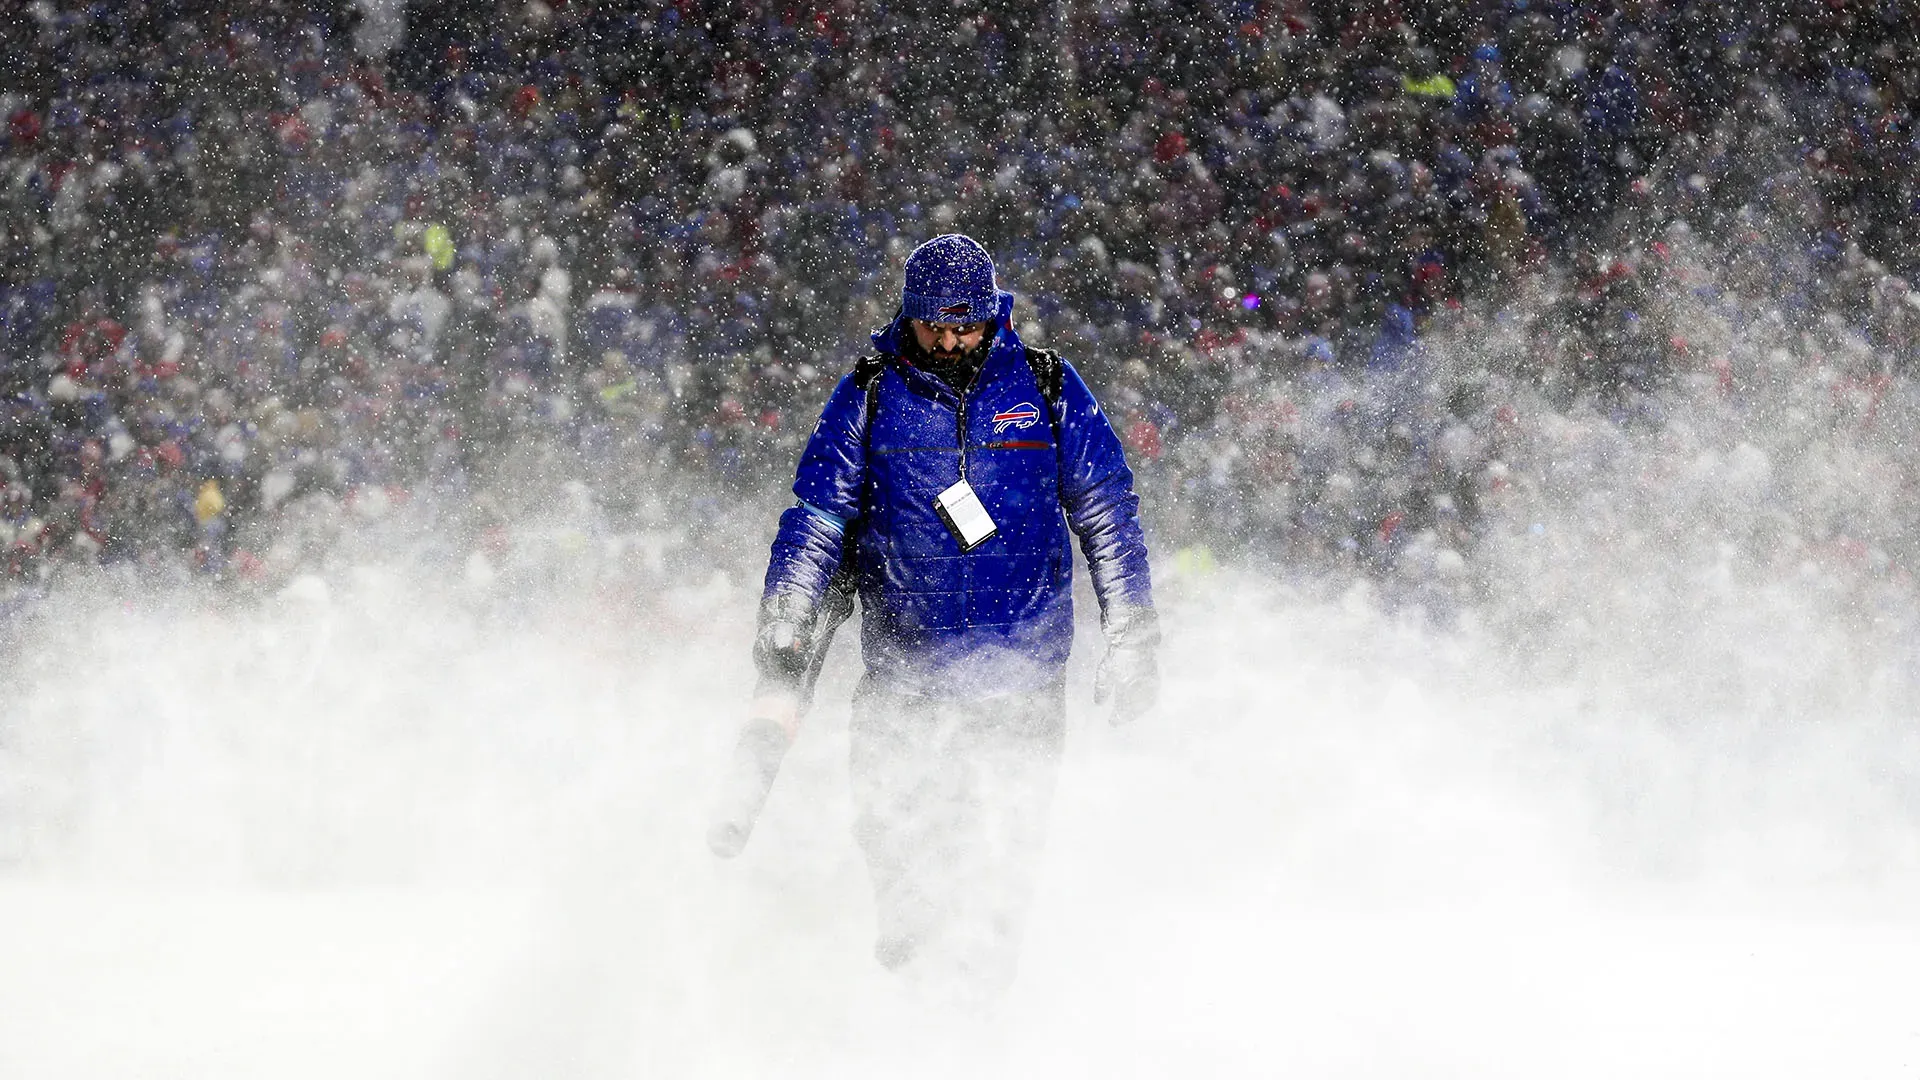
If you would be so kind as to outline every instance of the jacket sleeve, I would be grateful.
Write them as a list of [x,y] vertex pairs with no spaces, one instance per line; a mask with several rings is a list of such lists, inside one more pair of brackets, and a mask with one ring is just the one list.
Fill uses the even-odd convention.
[[860,515],[865,468],[865,393],[850,374],[840,381],[830,398],[802,456],[793,490],[799,501],[782,514],[772,548],[762,596],[790,595],[798,597],[808,610],[818,605],[841,561],[845,528]]
[[1116,433],[1076,370],[1063,360],[1061,395],[1054,407],[1058,445],[1061,501],[1070,527],[1079,538],[1105,622],[1111,621],[1124,608],[1152,607],[1148,560],[1132,476]]

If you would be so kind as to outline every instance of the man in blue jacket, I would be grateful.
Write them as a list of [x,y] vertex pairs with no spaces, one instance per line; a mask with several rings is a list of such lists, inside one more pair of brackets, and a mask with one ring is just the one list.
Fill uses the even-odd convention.
[[878,353],[840,381],[799,463],[795,505],[782,515],[766,579],[754,656],[766,684],[802,684],[831,593],[850,577],[861,601],[864,676],[856,692],[850,731],[857,836],[873,878],[879,927],[876,956],[886,968],[956,968],[990,991],[1009,983],[1064,738],[1063,674],[1073,637],[1071,533],[1078,535],[1099,604],[1108,648],[1096,678],[1095,701],[1111,701],[1116,724],[1139,716],[1156,699],[1158,629],[1132,477],[1116,434],[1076,371],[1053,354],[1026,347],[1011,327],[1012,295],[999,290],[988,253],[965,235],[947,234],[919,246],[907,260],[901,311],[872,341]]

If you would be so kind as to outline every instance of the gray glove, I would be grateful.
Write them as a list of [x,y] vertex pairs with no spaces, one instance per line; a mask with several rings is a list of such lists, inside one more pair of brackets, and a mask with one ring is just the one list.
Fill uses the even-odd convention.
[[764,688],[799,693],[803,685],[811,657],[812,634],[817,617],[817,608],[804,594],[781,593],[762,598],[753,648],[753,658]]
[[1096,672],[1094,699],[1096,704],[1112,703],[1111,723],[1117,726],[1137,718],[1150,710],[1157,703],[1160,682],[1156,654],[1162,637],[1154,608],[1113,604],[1104,614],[1104,631],[1109,646]]

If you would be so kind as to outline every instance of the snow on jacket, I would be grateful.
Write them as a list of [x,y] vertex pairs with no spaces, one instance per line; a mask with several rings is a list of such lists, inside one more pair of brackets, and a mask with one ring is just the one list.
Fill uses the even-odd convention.
[[[863,615],[863,653],[869,675],[917,692],[967,696],[1032,689],[1058,676],[1070,653],[1073,626],[1070,530],[1079,537],[1103,613],[1152,605],[1147,556],[1130,472],[1117,436],[1080,376],[1063,362],[1060,398],[1049,408],[1009,320],[1013,297],[999,293],[998,329],[979,375],[965,395],[902,359],[903,318],[873,335],[873,344],[886,363],[873,389],[872,430],[864,392],[850,373],[835,389],[801,459],[794,489],[800,503],[783,514],[772,550],[764,594],[798,593],[817,605],[849,544]],[[998,534],[964,554],[933,506],[934,497],[964,475],[998,527]]]

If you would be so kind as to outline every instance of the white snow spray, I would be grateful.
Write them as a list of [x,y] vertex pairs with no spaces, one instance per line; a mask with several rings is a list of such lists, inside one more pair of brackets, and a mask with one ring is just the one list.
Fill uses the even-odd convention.
[[[1830,355],[1756,328],[1721,340],[1732,380],[1683,381],[1645,400],[1660,422],[1636,424],[1508,393],[1501,467],[1462,614],[1437,624],[1356,577],[1207,572],[1160,550],[1166,689],[1158,715],[1116,731],[1088,706],[1089,604],[1071,677],[1068,756],[1018,983],[996,1009],[958,1014],[907,995],[871,961],[871,900],[849,833],[845,718],[856,665],[849,627],[746,855],[722,864],[705,851],[703,814],[747,698],[752,607],[776,502],[742,508],[739,527],[673,552],[671,538],[596,536],[579,498],[524,526],[511,558],[478,559],[414,511],[397,512],[267,596],[236,602],[199,587],[106,576],[68,584],[19,629],[0,724],[0,1076],[60,1080],[133,1076],[499,1078],[774,1076],[1910,1076],[1920,1050],[1908,982],[1920,955],[1920,750],[1914,730],[1914,590],[1897,572],[1920,406],[1905,383],[1851,397]],[[1433,348],[1442,368],[1500,371],[1498,333]]]

